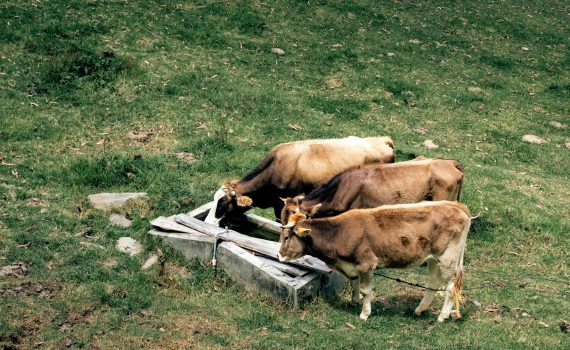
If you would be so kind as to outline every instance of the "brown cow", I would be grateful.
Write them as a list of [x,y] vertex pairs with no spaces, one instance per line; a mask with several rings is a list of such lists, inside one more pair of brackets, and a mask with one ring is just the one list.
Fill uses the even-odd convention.
[[378,162],[394,162],[394,143],[389,137],[379,137],[361,138],[352,136],[347,138],[339,139],[313,140],[300,141],[276,145],[254,170],[239,181],[226,182],[216,193],[214,197],[215,207],[209,213],[205,221],[214,224],[219,224],[222,219],[226,220],[242,214],[253,206],[261,208],[273,207],[278,219],[284,203],[278,197],[296,196],[301,193],[306,193],[325,182],[338,173],[353,166]]
[[[445,300],[438,319],[440,322],[448,318],[454,302],[459,317],[459,304],[462,282],[463,255],[471,219],[468,208],[457,202],[437,201],[411,204],[388,205],[371,209],[354,209],[334,217],[314,219],[307,219],[303,213],[296,213],[291,216],[288,224],[283,227],[280,239],[281,245],[279,256],[281,261],[290,261],[306,255],[317,257],[349,278],[353,289],[352,301],[358,303],[362,293],[363,303],[360,319],[366,320],[371,312],[372,275],[377,268],[406,268],[418,266],[427,261],[429,273],[428,287],[438,289],[442,282],[446,284]],[[429,306],[435,295],[435,290],[427,290],[415,312],[418,316]]]
[[[381,205],[392,204],[414,203],[426,200],[431,201],[443,200],[458,201],[464,175],[462,166],[457,160],[445,159],[428,159],[424,157],[419,157],[413,160],[391,164],[376,164],[360,166],[348,169],[334,177],[325,184],[321,185],[306,196],[300,196],[284,199],[284,207],[281,214],[281,223],[287,223],[289,214],[299,211],[310,217],[325,217],[337,215],[351,209],[362,208],[373,208]],[[318,212],[310,212],[310,207],[313,211],[318,208]],[[321,204],[320,208],[315,206]]]

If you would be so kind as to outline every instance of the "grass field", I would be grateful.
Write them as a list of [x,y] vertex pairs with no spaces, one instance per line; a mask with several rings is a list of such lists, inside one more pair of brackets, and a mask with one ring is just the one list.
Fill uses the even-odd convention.
[[[257,349],[498,348],[569,349],[570,335],[559,330],[559,321],[570,321],[570,181],[570,129],[556,128],[551,121],[570,125],[570,4],[566,1],[360,1],[356,2],[326,1],[7,1],[0,4],[0,266],[28,263],[30,273],[22,279],[0,277],[0,346],[7,348],[79,348],[106,349],[253,348]],[[208,201],[223,180],[239,178],[254,166],[273,145],[291,140],[350,136],[390,135],[395,141],[400,161],[412,154],[460,159],[467,173],[461,199],[480,217],[473,225],[467,245],[465,275],[466,298],[461,322],[434,323],[443,299],[437,297],[428,314],[418,318],[412,314],[423,293],[416,289],[376,277],[373,313],[366,323],[358,322],[359,307],[351,306],[348,288],[337,298],[321,299],[299,311],[247,292],[229,279],[167,251],[167,277],[159,278],[155,269],[141,271],[140,265],[160,244],[148,236],[150,218],[188,211]],[[148,191],[149,197],[120,209],[135,220],[128,229],[110,226],[107,213],[89,207],[88,194],[113,191]],[[133,259],[113,248],[121,235],[144,241],[147,251]],[[410,271],[387,271],[391,275],[425,283],[425,267]],[[534,134],[548,141],[542,145],[522,142],[524,134]],[[130,139],[129,132],[151,132],[147,140]],[[422,144],[425,139],[434,140],[440,148],[427,151]],[[194,154],[194,163],[176,156],[181,151]],[[272,52],[272,47],[284,50],[283,56]]]

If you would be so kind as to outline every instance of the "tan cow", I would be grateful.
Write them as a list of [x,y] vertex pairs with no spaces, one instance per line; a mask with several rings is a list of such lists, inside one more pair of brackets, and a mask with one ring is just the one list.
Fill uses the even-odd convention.
[[339,139],[312,140],[300,141],[282,144],[275,146],[256,168],[240,180],[226,182],[216,193],[214,197],[215,207],[209,213],[205,221],[214,224],[219,224],[222,219],[226,220],[242,214],[252,207],[266,208],[273,207],[277,218],[279,218],[283,204],[279,197],[295,196],[301,193],[307,193],[322,184],[341,171],[354,166],[378,162],[393,162],[395,154],[393,141],[388,137],[377,137],[361,138],[352,136],[347,138]]
[[[280,239],[281,245],[279,253],[280,260],[286,262],[308,255],[317,257],[349,278],[353,289],[352,301],[358,303],[362,294],[362,310],[359,319],[366,320],[371,312],[372,275],[377,268],[404,268],[415,267],[427,261],[429,276],[428,287],[436,289],[443,283],[445,284],[445,300],[438,319],[440,322],[448,318],[454,303],[459,317],[459,306],[462,283],[464,250],[471,220],[468,208],[460,203],[448,201],[436,201],[411,204],[388,205],[371,209],[354,209],[334,217],[314,219],[307,219],[303,213],[294,213],[283,228]],[[427,290],[415,312],[418,316],[428,307],[434,298],[435,291]]]
[[[287,223],[289,214],[299,211],[311,217],[324,217],[337,215],[351,209],[364,208],[373,208],[381,205],[394,204],[414,203],[426,200],[431,201],[443,200],[458,201],[464,176],[463,168],[457,160],[449,159],[428,159],[424,157],[419,157],[414,160],[390,164],[371,164],[350,168],[337,175],[305,196],[283,199],[285,205],[281,214],[281,223]],[[316,213],[312,213],[308,210],[318,204],[322,204]]]

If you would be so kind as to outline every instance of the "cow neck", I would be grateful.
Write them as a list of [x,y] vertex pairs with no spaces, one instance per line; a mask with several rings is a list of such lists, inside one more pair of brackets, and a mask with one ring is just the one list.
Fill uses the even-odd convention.
[[327,263],[334,263],[338,257],[337,255],[338,233],[340,226],[337,222],[329,218],[325,219],[311,219],[300,221],[300,227],[311,229],[311,231],[304,241],[306,245],[307,254],[317,257]]
[[240,180],[234,187],[235,190],[239,195],[251,197],[255,207],[266,208],[273,205],[268,195],[274,192],[274,191],[269,190],[267,185],[260,185],[260,183],[266,183],[259,178],[255,178],[251,180]]

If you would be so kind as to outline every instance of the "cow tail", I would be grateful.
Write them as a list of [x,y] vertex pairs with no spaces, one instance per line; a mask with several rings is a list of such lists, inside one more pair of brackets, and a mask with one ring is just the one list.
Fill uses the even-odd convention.
[[458,313],[460,308],[461,302],[461,296],[463,281],[463,271],[461,267],[457,269],[456,274],[454,281],[454,286],[452,292],[452,296],[455,309],[456,309]]

